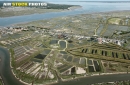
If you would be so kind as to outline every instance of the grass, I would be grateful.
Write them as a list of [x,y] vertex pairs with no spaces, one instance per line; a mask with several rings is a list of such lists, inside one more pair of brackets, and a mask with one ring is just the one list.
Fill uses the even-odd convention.
[[[118,61],[118,62],[125,62],[125,63],[129,63],[129,60],[123,59],[124,58],[120,59],[120,58],[114,58],[111,56],[109,58],[108,56],[105,56],[100,54],[92,54],[92,53],[81,53],[81,51],[78,52],[73,51],[74,49],[80,49],[81,47],[79,48],[79,47],[78,48],[73,48],[73,50],[70,49],[68,50],[69,53],[75,55],[75,56],[85,56],[85,57],[89,57],[89,58],[95,58],[95,59],[103,59],[103,60],[109,60],[109,61]],[[114,52],[114,55],[115,55],[115,52],[117,52],[117,53],[121,53],[121,54],[124,53],[124,54],[128,54],[129,51],[128,50],[124,50],[123,48],[116,45],[115,46],[110,44],[110,45],[107,44],[107,45],[105,44],[103,45],[103,44],[102,45],[93,45],[89,47],[89,48],[91,47],[92,48],[92,47],[94,48],[97,49],[97,48],[100,49],[100,51],[105,49],[105,51],[111,51]],[[84,46],[82,46],[82,48],[84,48]],[[108,48],[108,46],[110,47]],[[111,46],[112,46],[112,49]],[[118,49],[120,49],[118,50]],[[70,51],[69,51],[70,50]],[[120,50],[120,51],[119,51]],[[123,52],[124,51],[124,52]]]
[[99,65],[102,73],[103,72],[104,72],[103,66],[101,62],[101,60],[98,60]]
[[15,62],[16,63],[15,61],[14,54],[14,50],[13,49],[9,49],[9,50],[11,54],[11,66],[14,67],[16,66]]
[[111,24],[115,24],[119,25],[121,20],[120,18],[110,18],[109,20],[108,18],[108,23]]
[[86,59],[85,58],[81,58],[79,65],[80,64],[81,64],[85,66],[86,66]]

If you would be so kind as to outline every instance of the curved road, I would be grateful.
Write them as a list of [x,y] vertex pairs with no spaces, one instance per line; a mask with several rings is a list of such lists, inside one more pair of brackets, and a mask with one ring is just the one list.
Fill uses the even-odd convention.
[[[130,79],[130,74],[111,74],[113,75],[109,75],[93,76],[88,77],[72,80],[64,82],[60,82],[52,85],[86,85],[94,83],[107,82],[115,81],[126,80]],[[0,74],[3,79],[5,85],[24,85],[24,84],[16,79],[13,74],[10,67],[10,55],[7,49],[0,47],[0,60],[1,58],[0,65]]]

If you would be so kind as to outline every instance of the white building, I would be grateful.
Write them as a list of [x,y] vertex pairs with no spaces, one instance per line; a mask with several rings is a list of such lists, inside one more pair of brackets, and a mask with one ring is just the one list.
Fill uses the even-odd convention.
[[98,40],[99,45],[100,44],[109,43],[113,43],[118,45],[121,46],[122,41],[121,40],[111,39],[101,38],[97,38]]
[[77,67],[76,70],[76,74],[83,74],[87,72],[82,68],[80,67]]

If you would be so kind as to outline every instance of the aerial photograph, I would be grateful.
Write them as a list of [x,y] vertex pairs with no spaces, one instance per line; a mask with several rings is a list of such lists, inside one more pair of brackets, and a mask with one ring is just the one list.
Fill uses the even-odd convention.
[[38,0],[40,1],[32,0],[0,0],[0,85],[130,85],[130,0]]

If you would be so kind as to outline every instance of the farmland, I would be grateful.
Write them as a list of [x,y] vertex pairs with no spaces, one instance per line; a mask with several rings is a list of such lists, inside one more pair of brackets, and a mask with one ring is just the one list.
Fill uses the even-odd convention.
[[[129,23],[124,22],[129,18],[123,17],[113,17],[104,15],[94,14],[85,14],[81,15],[72,16],[64,17],[60,17],[47,20],[43,20],[30,22],[22,24],[17,24],[17,26],[21,26],[25,29],[12,34],[4,34],[1,38],[0,45],[8,49],[10,53],[11,59],[11,69],[14,74],[16,78],[28,84],[50,84],[60,82],[68,81],[70,80],[84,78],[96,75],[101,76],[99,75],[108,74],[125,73],[125,74],[130,72],[130,54],[129,41],[130,43],[129,36]],[[14,30],[12,29],[6,29],[9,30]]]

